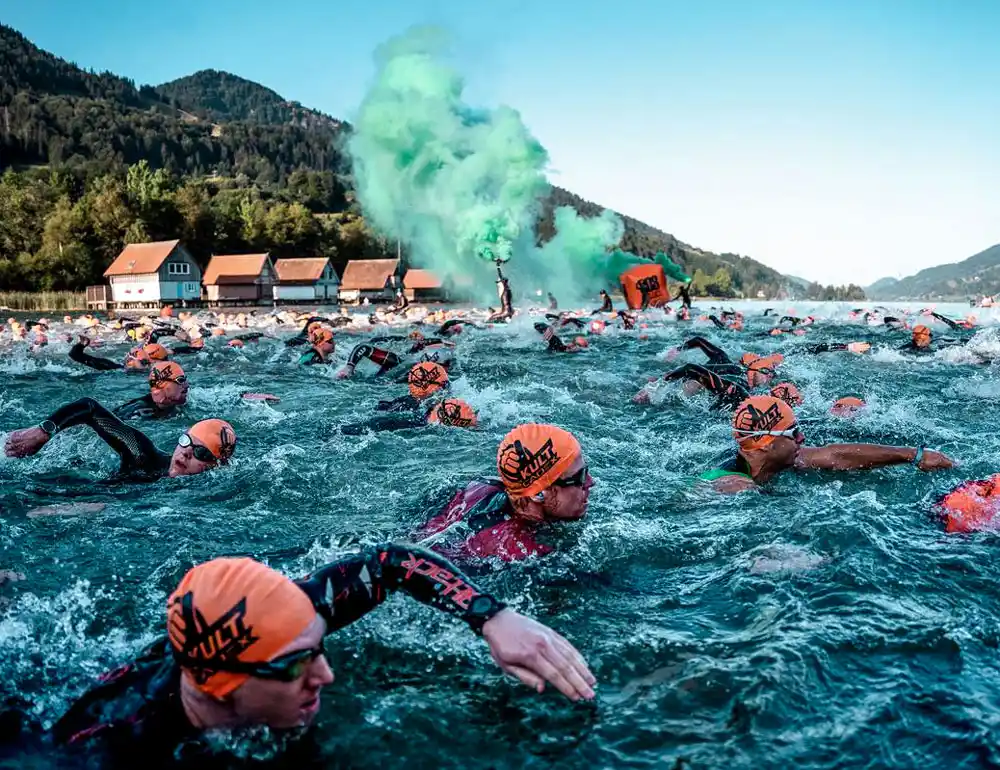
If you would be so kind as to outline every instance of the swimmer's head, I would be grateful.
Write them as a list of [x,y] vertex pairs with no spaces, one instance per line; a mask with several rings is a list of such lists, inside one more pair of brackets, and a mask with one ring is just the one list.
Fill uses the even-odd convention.
[[733,435],[737,442],[740,452],[744,454],[762,452],[774,457],[777,462],[787,465],[793,461],[798,445],[804,442],[804,436],[799,428],[796,416],[791,406],[782,400],[773,396],[752,396],[738,405],[732,419]]
[[164,361],[168,359],[168,351],[161,345],[157,343],[148,343],[142,346],[143,351],[151,361]]
[[936,511],[943,518],[947,533],[966,533],[988,528],[996,528],[997,516],[1000,512],[1000,474],[994,474],[985,479],[965,482],[959,485],[941,497],[936,506]]
[[215,709],[226,709],[228,721],[237,724],[264,724],[280,730],[307,726],[319,711],[320,689],[334,680],[322,647],[326,627],[307,595],[286,576],[250,558],[218,558],[190,569],[167,601],[167,630],[171,653],[198,697],[209,699]]
[[601,334],[606,330],[606,325],[604,321],[600,320],[592,320],[589,326],[590,332],[594,334]]
[[189,385],[183,369],[175,362],[166,362],[161,361],[152,363],[149,369],[149,380],[151,397],[158,406],[163,407],[183,405],[186,401]]
[[169,473],[170,477],[193,475],[209,470],[221,464],[226,465],[236,450],[236,433],[228,422],[218,419],[209,419],[198,422],[179,437],[177,445],[172,455]]
[[747,365],[746,370],[747,383],[750,388],[764,387],[775,377],[775,369],[779,362],[777,358],[770,356],[768,357],[759,357],[753,360]]
[[471,405],[462,400],[454,398],[449,398],[443,400],[430,411],[427,418],[429,423],[457,427],[469,428],[477,426],[478,421],[477,414]]
[[408,373],[407,380],[411,396],[419,400],[423,400],[444,388],[448,385],[448,374],[445,368],[438,363],[422,362],[413,366]]
[[792,382],[782,382],[772,387],[770,391],[770,395],[780,399],[791,406],[795,407],[800,405],[805,401],[797,387]]
[[866,402],[858,396],[845,396],[836,400],[830,409],[830,413],[835,416],[844,417],[849,417],[855,415],[866,407]]
[[926,325],[916,325],[912,331],[912,342],[915,347],[920,348],[925,348],[931,345],[932,339],[932,332]]
[[530,423],[518,426],[506,435],[499,445],[497,456],[497,469],[517,515],[535,521],[550,519],[568,520],[581,518],[586,513],[590,491],[594,484],[578,441],[571,433],[554,425]]
[[141,348],[134,348],[125,355],[124,364],[126,371],[143,371],[147,369],[151,362],[145,351]]

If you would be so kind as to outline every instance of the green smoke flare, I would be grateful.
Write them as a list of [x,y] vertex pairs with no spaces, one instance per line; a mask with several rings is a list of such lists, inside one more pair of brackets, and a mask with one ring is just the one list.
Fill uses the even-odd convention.
[[462,102],[463,79],[442,61],[445,38],[439,31],[421,27],[391,40],[376,50],[376,79],[362,102],[348,147],[353,164],[358,199],[367,218],[379,232],[406,243],[414,263],[433,269],[443,277],[471,276],[485,292],[493,293],[491,260],[504,260],[532,248],[540,201],[550,189],[543,172],[548,160],[547,152],[529,133],[515,110],[502,106],[492,110],[474,109]]

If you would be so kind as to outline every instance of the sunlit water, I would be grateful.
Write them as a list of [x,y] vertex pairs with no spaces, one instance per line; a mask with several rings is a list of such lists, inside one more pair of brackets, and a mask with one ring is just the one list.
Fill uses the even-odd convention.
[[[405,386],[367,380],[336,381],[333,367],[296,367],[299,351],[269,339],[238,352],[213,339],[204,353],[179,358],[193,384],[183,416],[141,426],[164,450],[193,421],[219,415],[234,424],[240,441],[233,465],[203,476],[112,488],[95,484],[117,467],[117,457],[86,429],[69,430],[28,460],[0,459],[0,568],[22,571],[28,579],[0,590],[8,605],[0,611],[1,693],[30,699],[37,719],[49,724],[101,672],[126,660],[163,630],[165,599],[189,565],[219,555],[252,554],[295,577],[358,544],[405,538],[462,482],[493,471],[497,442],[515,423],[554,421],[579,436],[597,482],[585,520],[543,533],[559,550],[553,556],[512,566],[477,565],[478,579],[510,604],[561,631],[584,653],[600,683],[597,705],[573,705],[556,694],[539,695],[498,675],[484,645],[459,624],[401,596],[330,640],[336,682],[326,693],[316,730],[330,764],[363,768],[387,767],[979,767],[1000,765],[1000,626],[996,535],[946,536],[928,510],[934,497],[957,482],[1000,470],[1000,389],[995,370],[952,351],[913,361],[894,352],[907,335],[846,320],[847,306],[796,303],[795,310],[834,318],[801,337],[766,338],[761,304],[744,304],[755,317],[742,335],[716,332],[710,325],[653,321],[647,331],[609,331],[578,356],[547,355],[529,320],[459,337],[453,392],[479,409],[481,428],[343,436],[338,426],[370,417],[377,400],[402,394]],[[647,377],[667,371],[666,351],[698,330],[732,353],[783,351],[781,378],[795,381],[807,399],[799,414],[812,441],[856,440],[939,447],[961,462],[960,468],[931,475],[906,466],[862,473],[786,475],[764,494],[722,498],[696,486],[691,479],[732,446],[725,416],[708,411],[708,398],[684,399],[672,388],[643,408],[629,400]],[[61,403],[91,395],[110,407],[145,393],[145,379],[90,371],[66,359],[67,343],[54,342],[38,356],[7,347],[0,358],[0,432],[36,424]],[[809,342],[872,340],[873,354],[788,355]],[[28,518],[35,507],[80,501],[107,503],[96,516]],[[955,317],[974,312],[985,325],[973,344],[1000,356],[994,311],[940,306]],[[870,407],[852,422],[828,416],[829,403],[844,393],[863,393]],[[240,401],[241,391],[269,391],[283,400],[275,406]],[[360,336],[336,333],[341,360]],[[120,359],[124,345],[100,352]]]

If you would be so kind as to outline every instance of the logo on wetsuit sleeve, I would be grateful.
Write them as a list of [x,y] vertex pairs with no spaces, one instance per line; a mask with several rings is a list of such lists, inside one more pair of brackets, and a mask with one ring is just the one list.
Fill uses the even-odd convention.
[[554,447],[552,439],[548,439],[534,454],[518,440],[503,448],[498,465],[498,469],[508,486],[515,486],[521,488],[530,487],[555,466],[559,459]]
[[193,592],[189,592],[174,601],[169,610],[168,633],[174,647],[185,666],[191,666],[196,683],[203,684],[215,673],[211,666],[235,660],[260,638],[253,635],[253,627],[246,625],[247,601],[245,596],[211,624],[194,605]]
[[733,426],[738,431],[747,433],[768,431],[773,429],[782,419],[782,412],[778,402],[774,402],[766,410],[759,410],[752,404],[747,404],[734,418]]

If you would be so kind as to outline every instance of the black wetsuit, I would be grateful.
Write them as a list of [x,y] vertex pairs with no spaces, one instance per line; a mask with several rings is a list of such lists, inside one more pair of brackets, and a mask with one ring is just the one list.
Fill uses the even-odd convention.
[[742,367],[731,360],[725,352],[702,336],[695,336],[680,345],[679,350],[699,349],[707,356],[708,362],[704,367],[723,377],[741,377],[743,373]]
[[614,312],[614,310],[611,298],[606,292],[602,292],[601,295],[603,298],[603,303],[601,307],[592,311],[593,313],[606,312]]
[[636,318],[630,314],[620,310],[617,314],[622,321],[623,325],[626,330],[631,330],[635,328]]
[[410,394],[391,400],[385,400],[379,401],[376,408],[378,411],[395,412],[405,412],[417,410],[421,408],[422,402]]
[[348,435],[360,435],[367,432],[376,432],[423,428],[429,425],[428,414],[412,414],[408,415],[400,413],[396,414],[375,417],[361,423],[350,424],[341,427],[341,433]]
[[318,365],[330,363],[321,353],[314,348],[311,349],[303,353],[298,360],[298,364],[303,365]]
[[103,358],[92,356],[85,352],[86,345],[78,342],[70,349],[69,354],[70,359],[93,369],[102,371],[119,370],[126,369],[123,364]]
[[470,326],[478,329],[483,328],[471,322],[459,319],[450,319],[437,329],[436,334],[441,335],[449,334],[452,327]]
[[819,343],[810,345],[802,349],[803,352],[814,354],[818,354],[828,352],[843,351],[848,350],[848,343]]
[[78,425],[89,425],[119,456],[122,464],[112,480],[153,481],[166,476],[170,466],[171,456],[160,451],[145,434],[126,424],[94,399],[86,397],[60,407],[46,419],[56,425],[56,433]]
[[497,282],[500,288],[501,310],[497,313],[492,314],[487,320],[488,323],[492,323],[505,322],[514,316],[514,311],[512,305],[512,294],[507,278],[500,278]]
[[553,327],[540,322],[534,324],[535,330],[541,334],[544,341],[548,343],[548,350],[551,352],[567,352],[569,348],[555,333]]
[[[222,757],[211,758],[208,747],[199,740],[199,733],[187,720],[181,700],[181,670],[172,655],[172,648],[165,636],[148,647],[137,659],[103,676],[99,684],[74,703],[52,728],[51,735],[57,744],[116,761],[128,767],[159,767],[172,757],[180,767],[200,758],[223,766]],[[382,604],[395,591],[402,590],[416,600],[463,620],[479,635],[483,624],[506,606],[474,584],[443,556],[414,546],[399,544],[385,544],[339,559],[296,581],[325,622],[328,635],[353,623]]]
[[678,295],[673,299],[681,298],[683,307],[690,309],[692,305],[689,288],[689,284],[682,284],[679,288]]
[[745,399],[749,397],[749,392],[745,385],[723,377],[703,366],[689,363],[683,365],[665,375],[663,379],[669,381],[681,380],[697,382],[717,397],[711,408],[716,410],[724,408],[733,409]]
[[158,406],[153,399],[151,393],[139,398],[134,399],[123,404],[113,410],[113,414],[121,420],[126,421],[134,419],[158,419],[172,417],[177,413],[177,407],[173,406],[163,407]]
[[374,346],[368,343],[363,343],[356,346],[349,355],[347,365],[352,371],[361,360],[366,358],[381,367],[375,376],[382,376],[400,364],[401,360],[397,354]]

